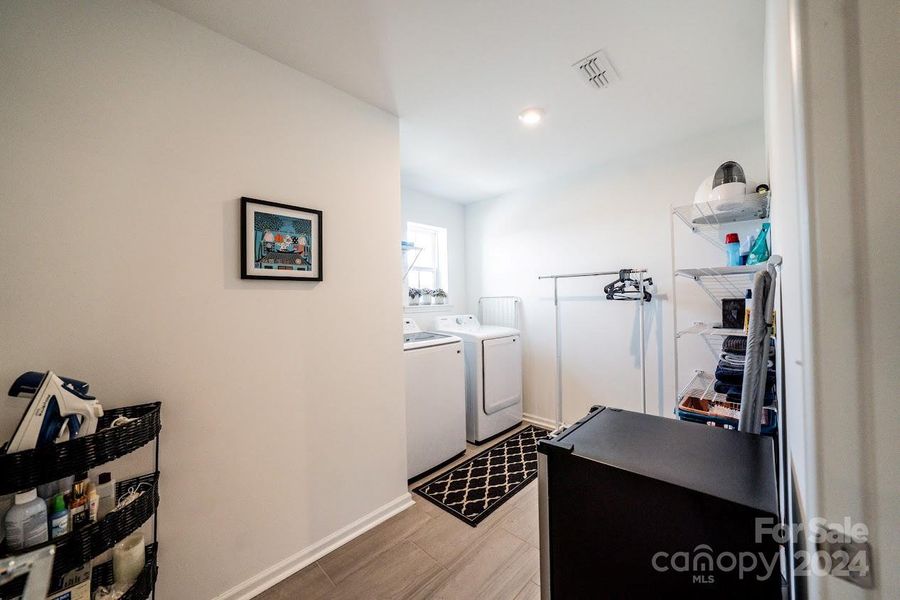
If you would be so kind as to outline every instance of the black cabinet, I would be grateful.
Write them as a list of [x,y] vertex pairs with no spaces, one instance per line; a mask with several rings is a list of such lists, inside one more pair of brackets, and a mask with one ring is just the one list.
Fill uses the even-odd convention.
[[543,599],[565,600],[587,598],[780,598],[781,588],[780,547],[767,531],[779,522],[773,442],[770,438],[604,407],[594,407],[588,415],[558,436],[538,444],[541,533],[541,582]]

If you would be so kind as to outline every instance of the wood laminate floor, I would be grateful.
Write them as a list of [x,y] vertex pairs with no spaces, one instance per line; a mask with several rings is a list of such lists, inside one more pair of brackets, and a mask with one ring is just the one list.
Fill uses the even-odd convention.
[[[537,484],[535,480],[473,528],[413,493],[415,505],[372,529],[258,596],[255,600],[385,599],[510,600],[537,600],[539,596],[539,572]],[[489,446],[476,447],[469,444],[465,456],[443,470],[449,469]]]

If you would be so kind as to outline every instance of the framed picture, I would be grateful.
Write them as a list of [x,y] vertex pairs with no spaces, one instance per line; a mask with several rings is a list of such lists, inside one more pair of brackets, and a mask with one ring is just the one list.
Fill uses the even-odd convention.
[[241,279],[295,280],[304,281],[322,281],[322,211],[244,197],[241,200]]

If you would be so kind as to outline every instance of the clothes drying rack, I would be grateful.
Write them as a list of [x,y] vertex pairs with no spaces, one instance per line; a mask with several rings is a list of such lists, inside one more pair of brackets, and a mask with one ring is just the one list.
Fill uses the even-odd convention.
[[646,395],[646,380],[644,319],[645,291],[644,282],[647,268],[566,274],[541,275],[537,279],[553,279],[553,295],[555,318],[556,355],[556,427],[553,434],[560,432],[563,428],[562,403],[562,381],[561,322],[558,287],[560,279],[609,276],[626,272],[637,275],[640,298],[631,301],[640,301],[639,320],[639,345],[641,380],[642,411],[646,414],[647,410]]

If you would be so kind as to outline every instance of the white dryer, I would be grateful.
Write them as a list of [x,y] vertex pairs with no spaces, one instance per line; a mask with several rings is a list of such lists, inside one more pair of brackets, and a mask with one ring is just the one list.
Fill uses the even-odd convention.
[[466,448],[465,375],[463,344],[460,338],[451,335],[421,331],[412,319],[403,319],[403,335],[406,379],[407,447],[407,477],[411,480],[439,467],[464,453]]
[[518,425],[522,420],[522,344],[519,330],[506,327],[480,325],[474,315],[439,316],[436,323],[436,330],[454,335],[462,339],[465,345],[466,379],[466,428],[467,438],[471,443],[480,444]]

